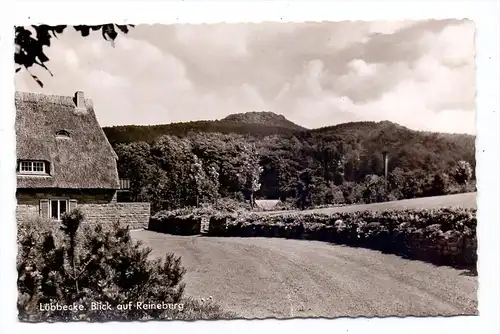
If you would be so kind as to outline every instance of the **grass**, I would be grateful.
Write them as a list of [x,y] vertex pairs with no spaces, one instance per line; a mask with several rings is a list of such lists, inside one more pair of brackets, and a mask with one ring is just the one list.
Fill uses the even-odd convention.
[[[410,209],[429,209],[451,207],[476,208],[476,197],[477,193],[468,193],[440,196],[419,198],[402,200],[370,204],[364,204],[316,209],[297,211],[296,212],[305,214],[316,213],[329,213],[344,212],[367,211],[399,210]],[[295,210],[287,210],[285,211],[274,211],[260,212],[257,214],[268,215],[273,215],[285,212],[290,212]]]

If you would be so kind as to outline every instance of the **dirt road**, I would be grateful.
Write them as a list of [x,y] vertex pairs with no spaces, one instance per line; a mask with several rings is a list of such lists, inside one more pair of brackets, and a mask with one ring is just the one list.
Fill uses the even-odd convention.
[[394,255],[390,255],[371,250],[333,245],[321,242],[272,238],[227,238],[192,236],[175,236],[148,231],[132,231],[133,237],[153,249],[152,257],[162,256],[168,251],[182,256],[182,261],[187,270],[185,281],[187,294],[198,298],[211,296],[227,310],[236,312],[240,317],[249,318],[311,316],[331,317],[352,316],[425,316],[477,314],[477,277],[468,276],[465,271],[444,267],[439,267],[423,262],[406,260]]

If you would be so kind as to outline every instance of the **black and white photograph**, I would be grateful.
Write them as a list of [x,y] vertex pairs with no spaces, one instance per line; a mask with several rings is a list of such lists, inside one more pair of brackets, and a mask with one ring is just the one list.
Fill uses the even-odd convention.
[[15,129],[16,133],[17,309],[20,322],[179,320],[474,316],[478,314],[476,146],[476,108],[475,21],[463,19],[177,24],[24,25],[15,27]]

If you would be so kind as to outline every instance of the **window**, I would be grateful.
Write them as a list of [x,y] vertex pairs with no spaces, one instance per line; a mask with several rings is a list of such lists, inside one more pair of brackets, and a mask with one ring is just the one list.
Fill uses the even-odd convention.
[[38,174],[46,174],[46,163],[43,161],[21,161],[19,165],[19,170],[21,173]]
[[44,218],[60,221],[65,213],[70,212],[75,209],[77,205],[77,201],[73,199],[70,200],[66,199],[41,199],[40,202],[40,215]]
[[67,139],[71,138],[70,137],[70,135],[68,131],[64,130],[60,130],[56,132],[56,138]]
[[50,206],[51,218],[55,220],[61,220],[62,215],[67,212],[67,200],[51,200],[50,202]]
[[130,180],[128,179],[119,179],[120,189],[121,190],[129,190],[130,188]]

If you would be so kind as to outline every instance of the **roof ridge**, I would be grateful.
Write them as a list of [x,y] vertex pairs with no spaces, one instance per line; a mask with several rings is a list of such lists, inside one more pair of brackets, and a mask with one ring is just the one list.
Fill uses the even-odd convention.
[[[73,105],[75,104],[75,96],[61,95],[49,94],[41,93],[27,92],[15,91],[15,98],[20,101],[25,102],[38,102],[43,101],[49,103],[64,105],[67,105],[70,100]],[[92,99],[85,97],[84,101],[87,108],[93,108],[93,103]]]

